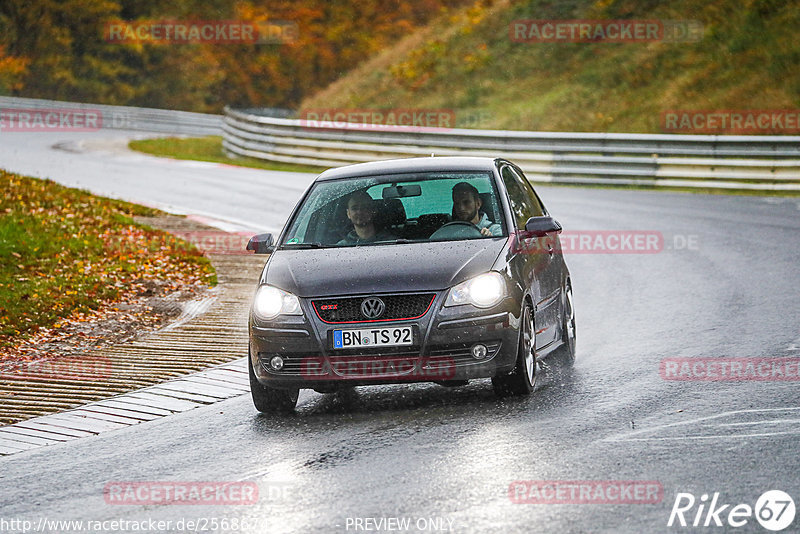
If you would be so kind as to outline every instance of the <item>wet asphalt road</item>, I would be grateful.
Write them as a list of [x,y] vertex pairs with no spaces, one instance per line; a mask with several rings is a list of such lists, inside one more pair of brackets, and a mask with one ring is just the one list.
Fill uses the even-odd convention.
[[[719,503],[753,505],[765,490],[783,489],[800,505],[800,398],[797,381],[666,381],[658,369],[664,358],[800,357],[800,200],[574,188],[537,187],[547,207],[567,230],[654,230],[664,234],[664,250],[656,254],[570,254],[567,258],[574,284],[578,326],[578,357],[573,372],[559,373],[545,366],[536,391],[530,398],[496,400],[488,380],[453,389],[432,385],[371,387],[335,395],[302,392],[295,416],[274,418],[258,415],[246,396],[102,435],[0,458],[0,518],[38,520],[172,520],[172,524],[158,530],[209,531],[224,518],[228,532],[398,532],[366,518],[408,518],[410,531],[491,532],[767,532],[753,517],[742,527],[667,527],[677,493],[719,494]],[[0,167],[81,185],[99,193],[231,219],[254,228],[278,228],[312,176],[172,162],[103,151],[73,152],[48,149],[56,140],[41,134],[16,134],[0,147]],[[259,485],[257,504],[234,506],[107,505],[102,490],[111,481],[247,481]],[[663,487],[663,498],[656,504],[512,504],[508,485],[517,480],[654,481]],[[783,532],[800,531],[800,519]],[[690,523],[698,510],[696,505],[685,516]],[[200,524],[186,529],[186,521],[200,519]]]

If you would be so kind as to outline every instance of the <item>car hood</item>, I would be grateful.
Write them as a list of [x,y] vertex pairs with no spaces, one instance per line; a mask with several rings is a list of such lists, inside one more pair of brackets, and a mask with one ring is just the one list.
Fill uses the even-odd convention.
[[288,250],[278,250],[270,257],[262,283],[268,283],[302,297],[329,296],[385,292],[424,291],[442,290],[490,269],[506,243],[506,238],[472,240],[318,249]]

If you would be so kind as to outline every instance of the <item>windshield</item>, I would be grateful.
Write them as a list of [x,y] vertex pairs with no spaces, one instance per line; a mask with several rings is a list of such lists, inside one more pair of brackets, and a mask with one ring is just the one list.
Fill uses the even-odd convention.
[[315,184],[292,220],[281,245],[288,248],[353,246],[503,237],[507,235],[492,175],[486,172],[420,173],[364,177],[320,182]]

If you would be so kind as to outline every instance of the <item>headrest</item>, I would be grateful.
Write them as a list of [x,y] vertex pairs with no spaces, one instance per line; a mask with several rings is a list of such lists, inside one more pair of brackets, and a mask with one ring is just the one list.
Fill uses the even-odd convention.
[[405,209],[400,199],[395,198],[391,199],[387,199],[376,202],[377,211],[376,220],[380,226],[387,227],[404,225],[407,219]]

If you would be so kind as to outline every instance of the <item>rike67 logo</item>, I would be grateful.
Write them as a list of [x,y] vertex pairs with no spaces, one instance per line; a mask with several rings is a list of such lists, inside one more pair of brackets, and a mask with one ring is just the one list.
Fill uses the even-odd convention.
[[754,507],[744,503],[735,505],[725,503],[720,499],[720,495],[717,491],[711,496],[703,493],[698,500],[692,493],[677,493],[667,524],[668,527],[724,527],[727,532],[731,528],[738,528],[749,524],[753,518],[765,529],[776,532],[788,528],[794,522],[796,510],[794,501],[791,496],[785,492],[778,490],[770,490],[761,495],[757,500]]

